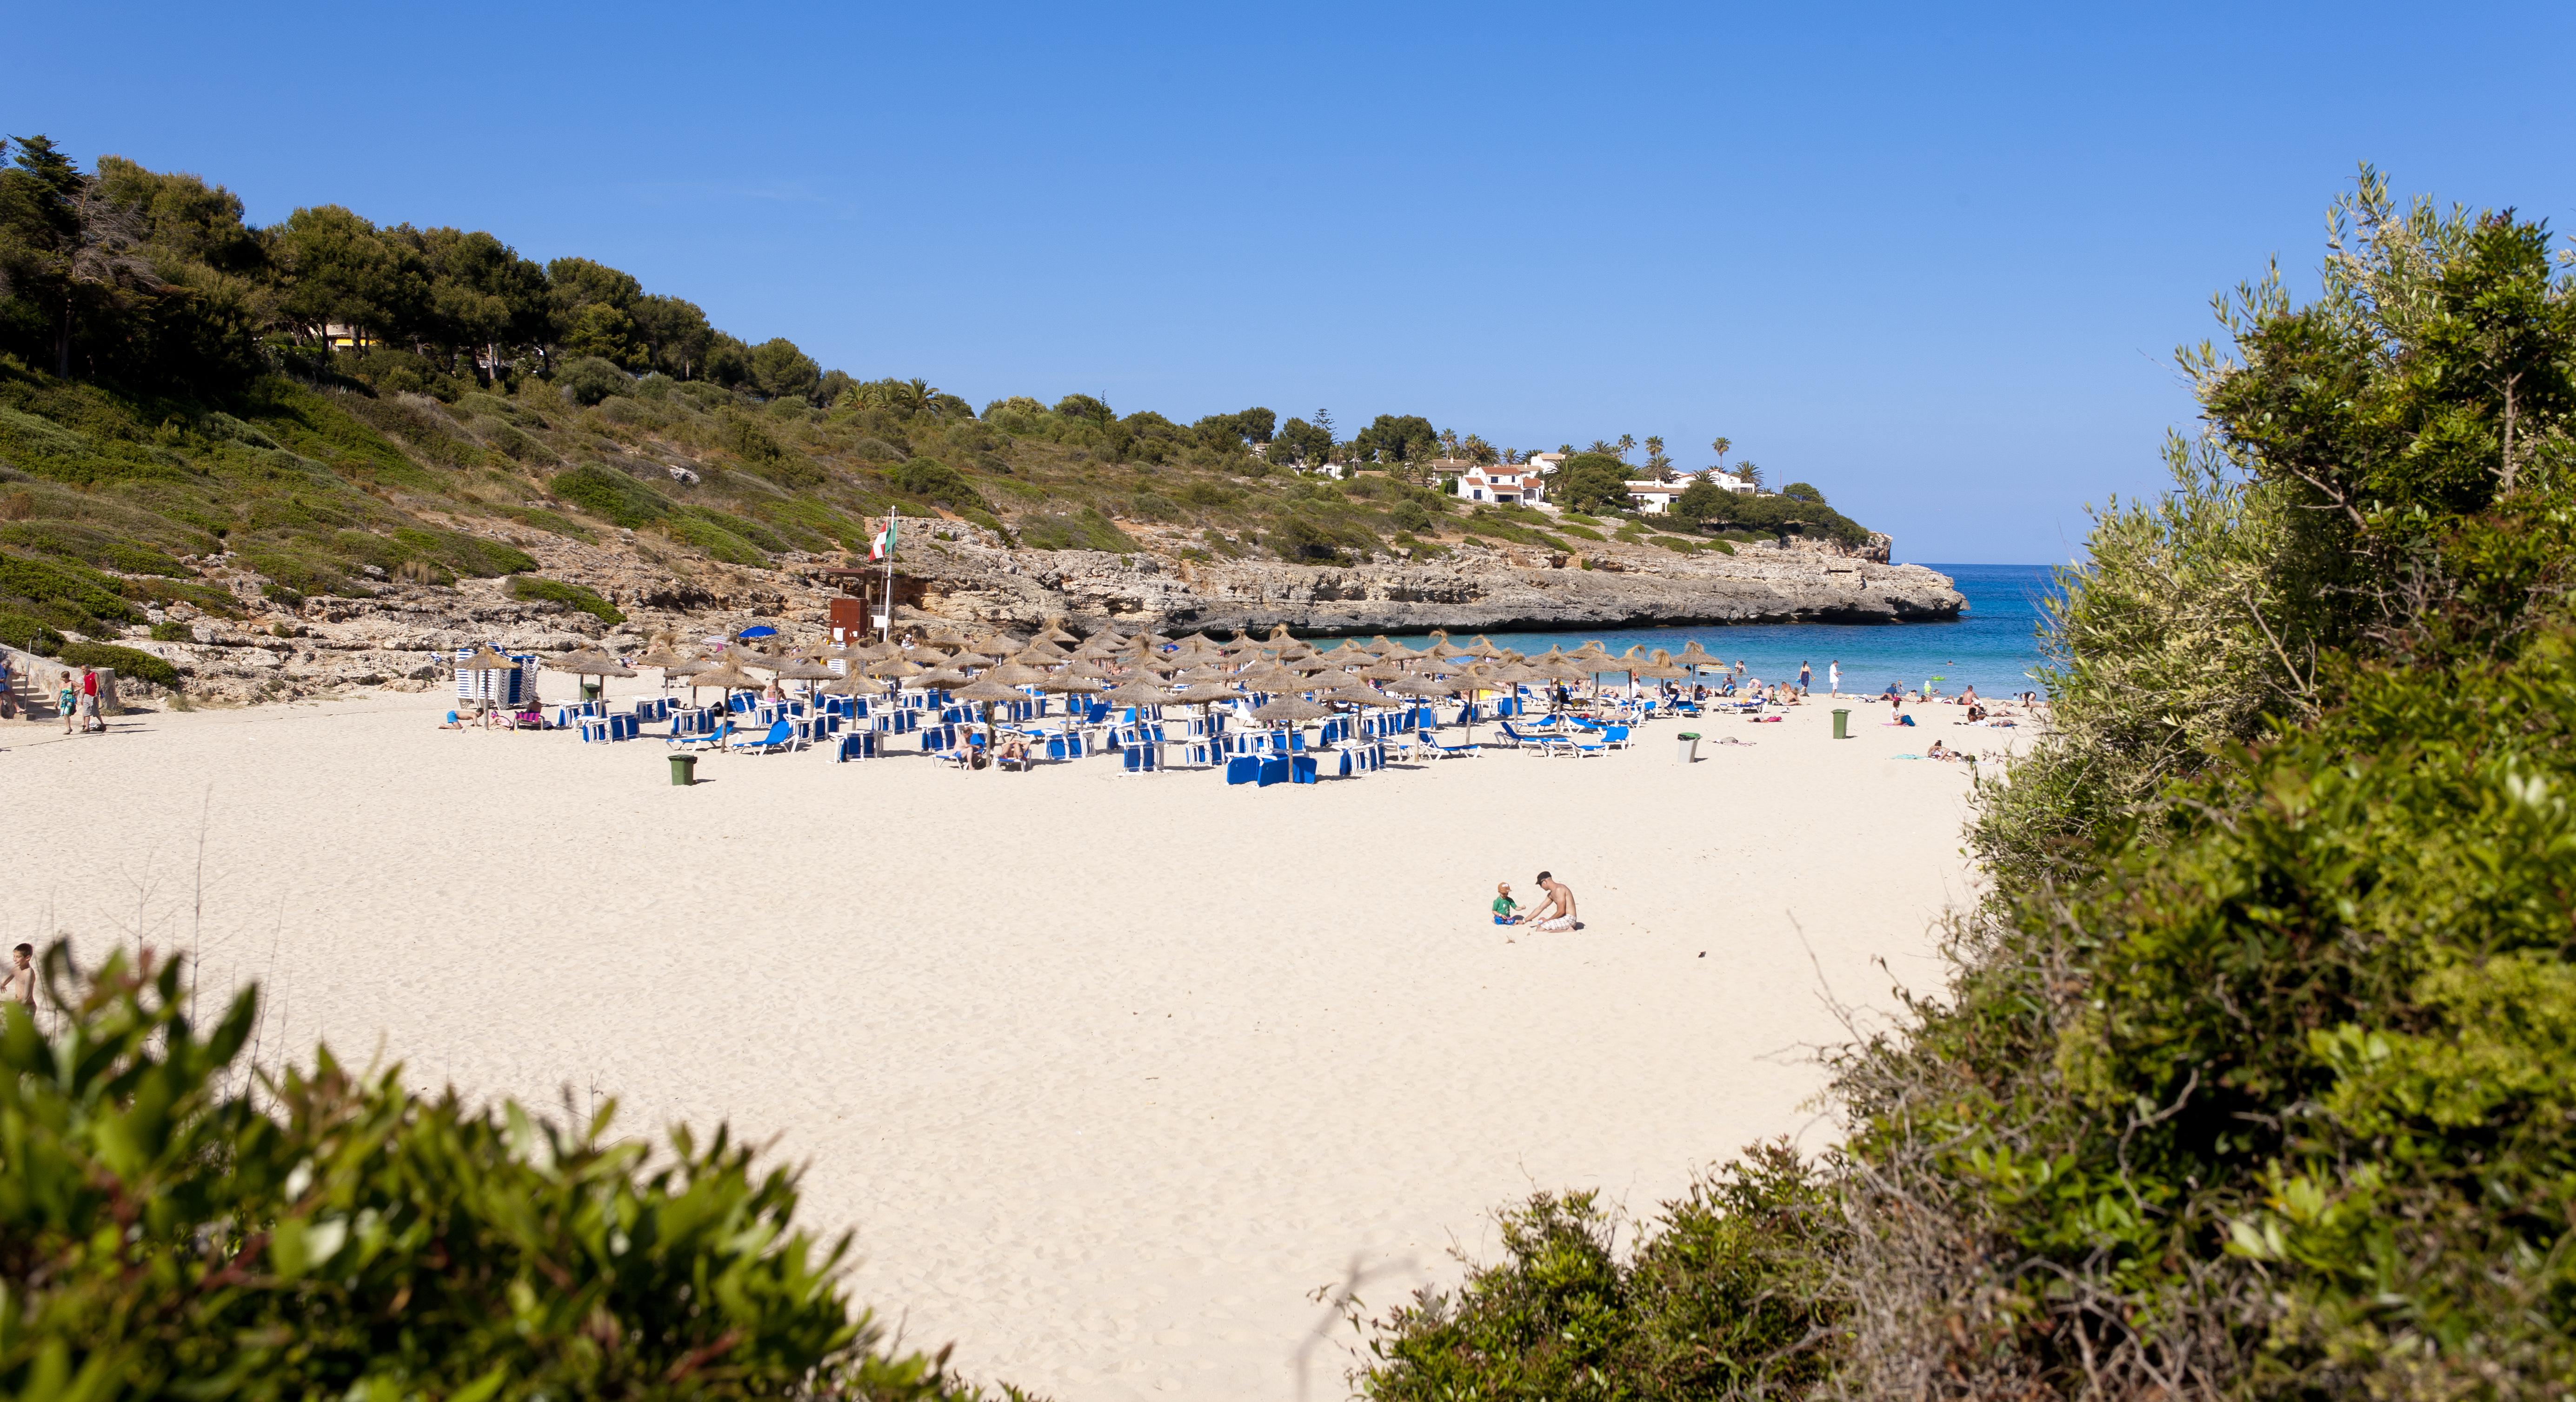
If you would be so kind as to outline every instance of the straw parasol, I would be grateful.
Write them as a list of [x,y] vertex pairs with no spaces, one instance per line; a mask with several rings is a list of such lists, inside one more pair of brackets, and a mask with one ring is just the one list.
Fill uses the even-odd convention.
[[948,664],[952,667],[963,668],[992,666],[997,659],[972,649],[959,651],[948,659]]
[[1035,683],[1043,680],[1051,674],[1047,670],[1016,662],[1005,662],[988,669],[983,673],[983,678],[1013,687]]
[[1281,696],[1255,709],[1252,718],[1266,724],[1292,724],[1329,717],[1332,713],[1329,707],[1295,696]]
[[1376,708],[1392,708],[1405,704],[1399,699],[1362,684],[1350,684],[1336,687],[1321,694],[1322,699],[1335,703]]
[[885,658],[869,665],[864,670],[866,675],[881,679],[896,680],[921,674],[926,669],[900,655]]
[[[972,681],[952,693],[956,699],[989,705],[998,702],[1014,702],[1028,699],[1015,688],[986,676]],[[988,726],[990,722],[989,708],[985,713]]]
[[1157,684],[1141,677],[1125,683],[1103,694],[1100,699],[1115,705],[1145,707],[1176,703],[1174,695]]
[[[545,669],[586,677],[593,676],[604,678],[611,676],[632,678],[638,674],[615,659],[593,649],[585,648],[541,663]],[[582,689],[586,697],[588,689],[586,682]]]
[[698,686],[716,687],[729,694],[733,690],[758,690],[763,684],[730,662],[717,664],[693,676],[691,684],[693,693]]
[[1235,679],[1253,689],[1262,691],[1292,693],[1308,689],[1309,684],[1305,675],[1283,665],[1274,663],[1252,667]]
[[1034,635],[1033,642],[1072,643],[1080,641],[1078,636],[1064,629],[1058,624],[1051,624]]

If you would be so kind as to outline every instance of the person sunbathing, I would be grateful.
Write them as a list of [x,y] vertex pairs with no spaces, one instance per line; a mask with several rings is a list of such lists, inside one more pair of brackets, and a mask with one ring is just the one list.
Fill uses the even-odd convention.
[[1954,751],[1949,750],[1944,741],[1937,739],[1932,743],[1926,757],[1935,760],[1950,760],[1957,757]]

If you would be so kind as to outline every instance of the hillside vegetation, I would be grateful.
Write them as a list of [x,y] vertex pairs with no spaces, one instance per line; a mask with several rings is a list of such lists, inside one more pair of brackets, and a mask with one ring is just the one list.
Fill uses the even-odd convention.
[[2170,446],[2174,491],[2104,511],[2047,629],[2057,725],[2032,754],[1983,786],[1973,844],[1993,883],[1982,909],[1955,928],[1948,988],[1912,1001],[1910,1024],[1848,1047],[1834,1061],[1847,1141],[1813,1164],[1757,1152],[1645,1224],[1634,1252],[1612,1250],[1615,1221],[1586,1198],[1545,1195],[1506,1215],[1505,1259],[1376,1319],[1368,1396],[1665,1399],[1819,1394],[1907,1398],[2563,1397],[2576,1364],[2576,807],[2576,294],[2544,226],[2513,215],[2398,205],[2370,172],[2336,214],[2319,300],[2298,306],[2269,278],[2220,303],[2232,350],[2186,349],[2207,433]]
[[[1412,415],[1381,415],[1352,439],[1260,407],[1181,423],[1148,409],[1121,413],[1094,395],[999,399],[978,409],[920,380],[863,382],[819,366],[784,338],[752,344],[713,328],[698,307],[585,258],[527,261],[489,233],[376,225],[338,206],[302,208],[278,226],[252,227],[228,191],[111,156],[83,173],[45,138],[24,139],[0,179],[0,640],[54,652],[71,636],[113,637],[180,603],[223,616],[244,604],[199,571],[211,559],[289,605],[307,595],[362,596],[385,580],[433,583],[530,571],[532,557],[497,537],[539,530],[587,542],[638,540],[672,558],[766,568],[784,555],[861,548],[888,512],[964,519],[1028,548],[1135,551],[1148,533],[1156,549],[1187,556],[1331,563],[1435,554],[1466,538],[1572,551],[1613,536],[1687,552],[1725,544],[1652,532],[1615,500],[1569,520],[1512,506],[1475,508],[1429,486],[1435,453],[1494,451]],[[1328,458],[1353,465],[1344,482],[1287,468]]]

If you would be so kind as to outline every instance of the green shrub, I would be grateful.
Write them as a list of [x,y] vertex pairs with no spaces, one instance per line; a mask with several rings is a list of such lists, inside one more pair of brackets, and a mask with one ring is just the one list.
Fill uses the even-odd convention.
[[1408,500],[1398,504],[1390,514],[1390,520],[1400,530],[1410,532],[1428,531],[1433,527],[1433,520],[1429,512],[1420,503]]
[[1664,1208],[1625,1261],[1614,1248],[1617,1223],[1592,1193],[1540,1194],[1499,1218],[1505,1261],[1472,1268],[1456,1291],[1426,1291],[1377,1320],[1362,1321],[1371,1361],[1354,1376],[1361,1396],[1381,1402],[1448,1402],[1452,1399],[1701,1399],[1804,1395],[1829,1377],[1849,1304],[1827,1267],[1844,1233],[1830,1183],[1781,1142],[1759,1145]]
[[633,381],[619,366],[597,356],[580,356],[567,361],[556,373],[555,381],[558,391],[567,403],[585,407],[595,405],[613,395],[625,395],[633,392]]
[[0,1141],[9,1144],[9,1191],[0,1192],[0,1238],[12,1246],[10,1329],[0,1333],[0,1383],[14,1395],[104,1399],[182,1396],[386,1398],[839,1397],[911,1402],[974,1396],[929,1358],[887,1356],[871,1317],[853,1313],[840,1281],[850,1239],[823,1244],[796,1227],[797,1182],[789,1169],[756,1170],[754,1147],[674,1129],[665,1150],[608,1132],[612,1110],[567,1126],[509,1104],[474,1109],[452,1091],[433,1101],[407,1092],[401,1067],[359,1074],[318,1050],[309,1066],[248,1074],[243,1059],[259,1010],[254,991],[203,1025],[188,1019],[180,963],[134,966],[120,950],[82,987],[57,946],[44,957],[46,982],[69,1005],[50,1043],[23,1012],[8,1010],[0,1034]]
[[0,643],[37,654],[50,656],[56,654],[66,641],[62,634],[43,622],[14,613],[0,612]]
[[151,625],[149,636],[156,642],[191,643],[195,641],[194,631],[188,624],[174,621],[167,621]]
[[1096,508],[1086,508],[1077,513],[1033,513],[1020,517],[1013,526],[1023,547],[1044,550],[1090,550],[1129,554],[1139,548],[1137,544]]
[[556,475],[547,483],[552,493],[584,511],[623,527],[634,528],[671,516],[679,508],[665,496],[624,473],[595,465],[584,465]]
[[160,686],[175,687],[179,685],[180,674],[176,667],[165,659],[136,649],[107,644],[87,642],[72,642],[63,646],[57,655],[67,666],[113,668],[120,676],[134,678]]
[[508,579],[507,592],[513,598],[561,603],[576,611],[588,614],[611,626],[623,623],[626,617],[599,595],[586,587],[528,574],[517,574]]
[[138,612],[117,591],[115,580],[76,564],[39,561],[16,555],[0,554],[0,598],[15,598],[42,605],[53,605],[103,623],[141,622]]
[[693,513],[672,518],[663,522],[660,527],[672,538],[692,546],[723,562],[755,567],[767,567],[769,558],[754,544],[723,526]]
[[990,512],[989,504],[966,478],[955,470],[932,458],[915,458],[899,466],[890,477],[891,484],[899,491],[962,511],[969,508]]

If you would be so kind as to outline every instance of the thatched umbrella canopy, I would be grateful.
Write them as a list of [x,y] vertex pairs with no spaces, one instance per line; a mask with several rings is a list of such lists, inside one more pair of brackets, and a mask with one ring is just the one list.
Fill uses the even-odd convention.
[[[594,649],[581,649],[541,663],[545,669],[585,677],[603,678],[602,691],[604,695],[604,678],[612,676],[631,678],[638,674],[615,659]],[[583,696],[588,698],[589,686],[585,680],[581,688]]]
[[983,677],[1006,686],[1015,687],[1039,682],[1051,675],[1049,671],[1017,662],[1005,662],[984,671]]
[[775,669],[776,678],[781,681],[794,680],[819,681],[836,679],[840,674],[822,663],[801,659],[789,660]]
[[1043,691],[1065,694],[1095,694],[1109,689],[1100,681],[1091,678],[1055,672],[1034,683]]
[[1282,693],[1299,692],[1310,688],[1305,674],[1275,663],[1252,667],[1235,679],[1254,690]]
[[1127,682],[1103,694],[1100,699],[1115,705],[1146,707],[1177,703],[1174,694],[1141,677]]
[[1051,624],[1035,635],[1033,642],[1072,643],[1080,641],[1078,636],[1067,631],[1058,624]]
[[850,696],[873,696],[881,694],[883,687],[867,678],[861,670],[856,669],[819,688],[820,694]]
[[969,641],[952,627],[943,627],[927,635],[924,640],[930,645],[954,649],[961,649],[969,646]]
[[882,679],[898,679],[919,675],[926,669],[902,656],[890,656],[869,665],[864,669],[866,675]]
[[1174,693],[1177,700],[1185,704],[1209,704],[1238,698],[1243,694],[1239,688],[1218,681],[1202,681],[1187,686]]
[[1391,681],[1409,675],[1404,668],[1391,661],[1381,661],[1360,669],[1354,674],[1365,680],[1380,682]]
[[1458,684],[1449,680],[1433,677],[1422,677],[1407,675],[1387,684],[1384,690],[1399,694],[1425,698],[1453,696],[1459,691]]
[[1336,687],[1319,695],[1321,699],[1335,703],[1376,708],[1392,708],[1405,704],[1398,698],[1361,684],[1350,684]]
[[1277,725],[1287,729],[1294,729],[1305,722],[1329,717],[1332,713],[1330,708],[1294,695],[1286,695],[1277,697],[1254,710],[1251,718],[1265,725]]
[[1044,637],[1034,641],[1015,655],[1015,660],[1050,664],[1066,660],[1073,655]]
[[962,668],[975,667],[988,667],[994,664],[998,659],[970,649],[961,651],[948,659],[948,664],[952,667]]
[[967,673],[951,668],[939,668],[922,672],[911,679],[912,685],[921,690],[945,690],[964,685],[969,679]]
[[719,664],[692,677],[692,691],[701,686],[716,687],[727,693],[733,690],[759,690],[763,683],[729,662]]
[[634,659],[633,665],[668,670],[675,666],[699,660],[666,645],[658,646]]
[[[994,703],[1021,701],[1027,699],[1015,688],[986,676],[968,683],[952,693],[958,700],[981,703],[988,706]],[[991,715],[988,709],[985,717],[989,725]]]

